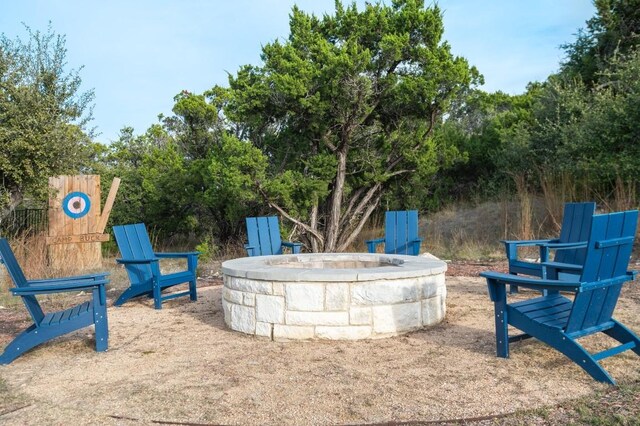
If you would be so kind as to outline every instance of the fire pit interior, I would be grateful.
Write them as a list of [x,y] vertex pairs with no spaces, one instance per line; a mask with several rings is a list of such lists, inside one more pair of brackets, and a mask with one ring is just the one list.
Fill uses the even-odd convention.
[[320,339],[359,339],[388,337],[438,323],[444,318],[446,293],[445,278],[446,264],[438,259],[431,257],[352,253],[334,254],[319,253],[290,255],[247,257],[224,262],[221,268],[224,276],[223,303],[225,322],[233,330],[277,340]]

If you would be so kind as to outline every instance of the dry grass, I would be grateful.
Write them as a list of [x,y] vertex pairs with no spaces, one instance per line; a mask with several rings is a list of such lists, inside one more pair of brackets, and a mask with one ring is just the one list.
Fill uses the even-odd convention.
[[[504,247],[499,241],[503,239],[522,239],[522,229],[525,229],[527,234],[542,238],[551,235],[554,231],[548,216],[546,215],[542,199],[532,197],[526,217],[530,224],[523,228],[521,224],[522,217],[521,210],[521,204],[517,202],[490,202],[470,207],[464,206],[450,207],[422,220],[420,226],[420,231],[423,236],[423,248],[442,259],[461,260],[487,260],[504,258]],[[526,255],[535,253],[522,252]]]
[[[0,418],[4,424],[58,424],[70,421],[81,424],[114,424],[168,422],[207,424],[348,424],[431,421],[491,417],[491,422],[530,424],[531,415],[548,417],[560,407],[574,407],[573,401],[608,391],[608,386],[596,383],[574,364],[538,341],[527,341],[513,345],[510,360],[495,358],[492,309],[482,280],[477,278],[449,277],[446,321],[432,328],[389,339],[348,342],[301,342],[277,343],[231,331],[224,326],[220,298],[221,286],[200,288],[198,302],[192,304],[185,298],[169,301],[161,311],[153,310],[151,300],[137,300],[109,310],[110,347],[107,353],[95,353],[89,330],[72,333],[37,348],[0,370],[0,385],[4,385],[4,413]],[[635,386],[640,380],[637,355],[628,352],[605,361],[606,369],[624,385]],[[638,289],[627,288],[622,295],[617,315],[634,330],[640,329]],[[591,349],[601,348],[609,342],[598,338],[586,342]],[[3,335],[1,345],[10,337]]]

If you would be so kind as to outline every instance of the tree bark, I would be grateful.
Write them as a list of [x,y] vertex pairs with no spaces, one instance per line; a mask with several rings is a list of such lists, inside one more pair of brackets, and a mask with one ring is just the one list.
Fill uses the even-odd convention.
[[344,191],[344,185],[346,177],[347,148],[348,144],[344,144],[337,153],[338,163],[331,199],[329,206],[329,214],[327,220],[325,235],[324,252],[335,252],[337,243],[338,236],[340,229],[339,225],[340,221],[342,203],[342,199]]

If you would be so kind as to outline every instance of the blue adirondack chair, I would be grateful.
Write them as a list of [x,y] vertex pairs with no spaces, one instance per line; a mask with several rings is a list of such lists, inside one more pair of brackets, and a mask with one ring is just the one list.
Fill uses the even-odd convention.
[[[144,295],[154,298],[154,309],[161,309],[163,301],[183,296],[189,295],[191,301],[197,301],[196,284],[196,272],[199,252],[167,253],[154,253],[145,225],[141,223],[137,224],[121,225],[112,227],[122,258],[115,260],[126,267],[131,286],[123,292],[113,305],[119,306],[132,298]],[[168,274],[161,274],[159,261],[168,258],[183,258],[187,260],[187,270]],[[183,283],[189,283],[188,291],[170,293],[163,296],[162,291],[168,288]]]
[[378,244],[384,243],[384,252],[388,254],[419,255],[422,239],[418,237],[418,213],[415,209],[410,211],[387,211],[385,215],[385,237],[366,241],[367,247],[369,253],[375,253]]
[[[596,205],[593,201],[582,203],[565,203],[560,235],[555,239],[527,240],[503,240],[509,265],[509,274],[520,274],[541,277],[543,272],[542,263],[549,261],[549,250],[555,250],[554,262],[579,265],[583,263],[586,250],[580,243],[585,242],[589,235],[592,217],[595,211]],[[538,246],[540,251],[540,262],[530,262],[518,259],[517,248],[526,246]],[[517,286],[511,286],[511,292],[517,292]],[[573,271],[573,279],[577,279],[578,272]],[[571,274],[567,274],[564,279],[572,279]]]
[[246,218],[246,222],[248,243],[244,246],[248,256],[276,255],[283,254],[283,247],[288,247],[294,255],[300,252],[302,244],[283,241],[281,239],[279,224],[277,216],[271,216],[269,217],[250,217]]
[[[15,286],[10,289],[13,295],[21,297],[34,323],[17,336],[5,349],[0,358],[0,364],[9,364],[20,355],[41,344],[62,335],[95,324],[96,352],[106,351],[108,347],[108,328],[105,285],[110,281],[107,279],[108,273],[101,273],[71,277],[35,280],[27,280],[12,251],[6,239],[0,237],[0,256]],[[91,292],[92,296],[91,300],[64,310],[45,314],[36,297],[37,295],[77,291],[84,291]]]
[[[509,344],[527,338],[534,337],[564,354],[598,381],[616,384],[598,361],[630,349],[640,356],[640,340],[637,335],[612,317],[622,286],[627,281],[634,279],[636,273],[627,271],[637,225],[638,210],[593,216],[583,264],[579,265],[551,262],[543,263],[548,278],[531,278],[489,271],[479,274],[487,279],[489,294],[495,308],[495,317],[497,356],[505,358],[509,357]],[[618,341],[620,345],[595,354],[589,353],[576,339],[598,333],[602,332]],[[506,288],[508,284],[539,290],[547,290],[549,294],[515,303],[507,303]],[[557,279],[560,272],[570,272],[578,270],[580,275],[578,282]],[[524,334],[508,336],[508,325],[522,330]],[[561,295],[560,291],[574,293],[573,299]]]

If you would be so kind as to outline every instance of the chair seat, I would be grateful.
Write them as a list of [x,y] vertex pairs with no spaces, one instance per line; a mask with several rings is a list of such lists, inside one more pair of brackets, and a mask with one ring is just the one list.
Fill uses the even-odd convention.
[[62,311],[50,313],[46,314],[38,325],[40,327],[56,327],[63,323],[67,321],[73,320],[82,315],[91,314],[93,309],[93,306],[91,302],[87,301],[77,306]]
[[519,302],[513,303],[509,305],[510,310],[515,311],[525,317],[540,324],[557,329],[564,329],[567,323],[573,304],[571,300],[559,294],[553,294],[547,296],[539,297]]

